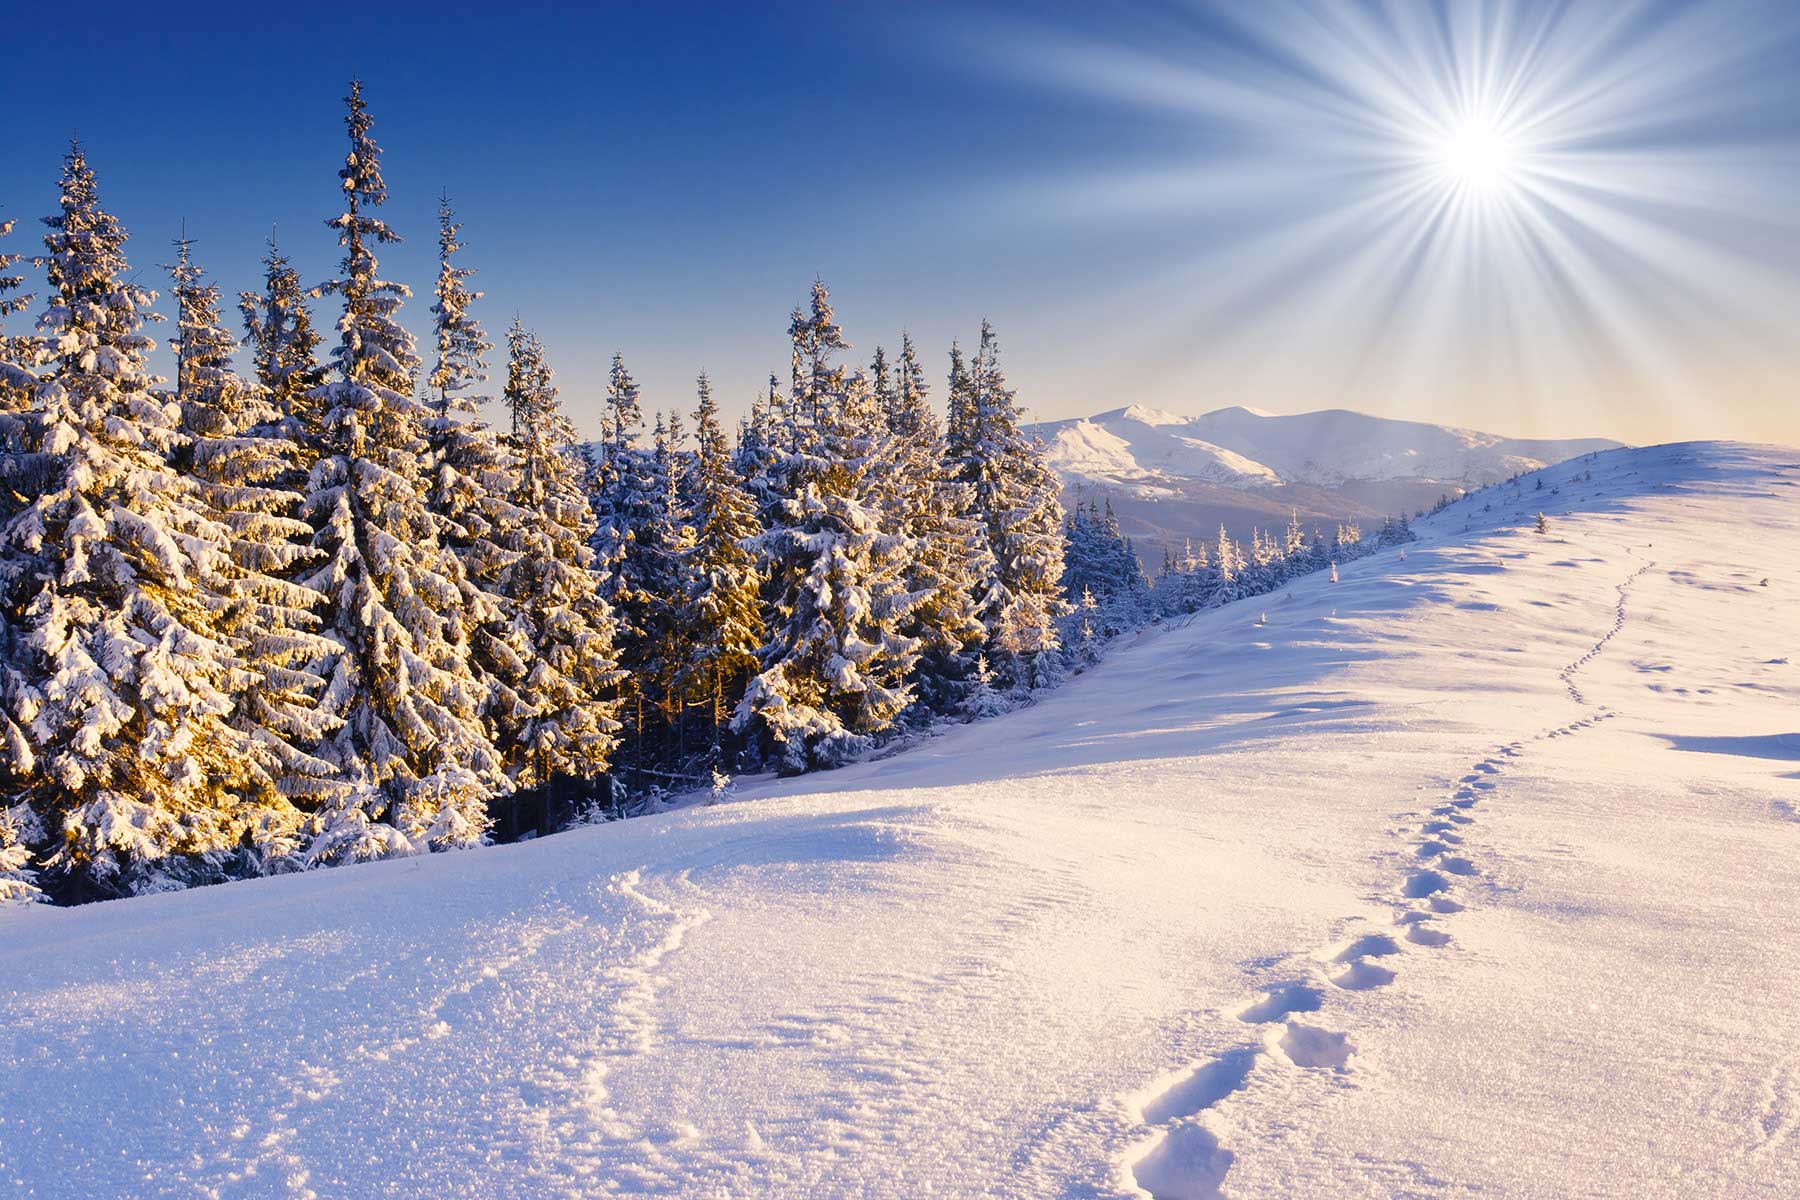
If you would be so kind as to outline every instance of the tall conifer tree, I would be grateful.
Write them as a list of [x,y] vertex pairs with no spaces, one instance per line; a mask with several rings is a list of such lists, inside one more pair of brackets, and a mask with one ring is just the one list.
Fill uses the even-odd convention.
[[296,579],[317,556],[309,547],[311,528],[300,516],[305,497],[292,484],[299,476],[300,447],[276,432],[278,415],[266,389],[235,374],[230,361],[235,341],[223,327],[218,286],[203,283],[203,271],[189,259],[189,242],[183,237],[177,263],[170,268],[177,311],[177,401],[186,442],[174,457],[226,533],[224,606],[217,613],[220,631],[232,641],[244,667],[230,722],[247,736],[256,769],[246,777],[243,801],[255,811],[257,824],[249,839],[256,869],[285,863],[297,850],[303,810],[316,808],[344,791],[334,766],[309,752],[335,729],[335,722],[316,702],[323,681],[311,665],[330,656],[336,645],[320,632],[319,595]]
[[684,564],[685,594],[680,623],[687,633],[687,655],[677,675],[675,691],[682,704],[702,706],[707,713],[715,766],[724,723],[747,678],[757,665],[756,654],[765,636],[759,601],[761,577],[748,544],[761,533],[753,501],[735,475],[708,377],[703,371],[697,380],[698,402],[694,416],[697,446],[692,472],[694,544]]
[[619,730],[617,693],[622,682],[614,646],[615,623],[593,568],[594,515],[584,491],[581,466],[571,449],[575,431],[557,404],[557,391],[540,343],[516,321],[508,334],[509,370],[503,399],[511,418],[507,443],[517,467],[509,502],[533,518],[507,526],[503,546],[509,557],[501,581],[526,667],[509,705],[496,710],[498,737],[510,778],[520,787],[541,786],[561,776],[592,778],[607,770]]
[[141,329],[154,294],[128,281],[124,228],[101,206],[94,175],[79,146],[72,146],[64,166],[59,213],[45,220],[50,305],[39,324],[54,350],[34,391],[26,447],[54,465],[36,476],[34,491],[0,531],[8,561],[10,619],[27,686],[9,690],[10,717],[32,742],[12,768],[29,779],[28,794],[54,842],[47,864],[110,892],[165,888],[205,877],[234,846],[246,823],[236,794],[249,764],[245,736],[228,721],[239,661],[217,625],[227,532],[210,517],[196,486],[168,463],[184,441],[176,406],[157,394],[145,360],[154,343]]
[[957,426],[951,438],[951,456],[959,479],[974,488],[973,509],[985,525],[995,573],[984,599],[983,613],[990,647],[1003,655],[1015,684],[1040,683],[1040,660],[1058,649],[1056,620],[1067,608],[1061,595],[1063,520],[1056,479],[1038,448],[1020,427],[1020,411],[998,361],[998,344],[990,325],[984,320],[977,354],[965,373],[958,354],[953,349],[951,412]]
[[906,534],[883,527],[888,514],[879,492],[893,465],[881,413],[868,379],[831,362],[837,351],[847,348],[823,284],[815,282],[810,307],[790,322],[796,394],[789,398],[790,451],[786,454],[778,523],[757,539],[769,577],[771,635],[761,654],[763,670],[753,678],[734,718],[735,729],[757,738],[786,772],[840,764],[868,747],[871,735],[887,730],[912,698],[910,679],[920,643],[900,630],[917,602],[903,578],[913,548]]
[[307,508],[323,563],[307,581],[325,597],[326,628],[341,642],[323,699],[342,725],[317,751],[356,785],[353,793],[321,814],[310,854],[316,859],[362,858],[419,848],[468,845],[479,841],[485,827],[485,795],[505,782],[498,757],[479,717],[487,697],[467,661],[464,577],[458,559],[444,547],[425,501],[428,408],[411,397],[419,361],[412,338],[395,319],[409,289],[378,278],[374,246],[399,240],[374,211],[388,196],[359,81],[347,97],[350,150],[339,176],[347,210],[329,222],[345,251],[342,277],[322,287],[344,301],[331,381],[309,395],[324,410]]
[[906,575],[908,589],[919,598],[904,629],[921,644],[920,680],[923,697],[935,710],[953,709],[972,654],[982,643],[986,631],[977,611],[977,591],[993,574],[993,565],[982,525],[971,516],[974,489],[952,477],[943,432],[929,399],[924,373],[909,335],[903,334],[896,375],[884,386],[888,366],[878,353],[873,371],[878,395],[884,397],[884,423],[893,445],[892,491],[898,527],[914,543]]

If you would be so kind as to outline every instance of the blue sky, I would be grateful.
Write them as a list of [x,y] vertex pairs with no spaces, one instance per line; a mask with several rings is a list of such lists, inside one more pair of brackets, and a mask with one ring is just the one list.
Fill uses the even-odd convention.
[[[784,317],[817,273],[830,284],[858,358],[910,328],[938,376],[950,341],[994,319],[1024,402],[1051,418],[1139,402],[1192,413],[1235,402],[1284,411],[1341,406],[1521,433],[1601,433],[1636,441],[1713,433],[1800,440],[1792,394],[1799,355],[1782,347],[1775,311],[1800,297],[1795,209],[1800,65],[1791,7],[1763,2],[1509,5],[1471,31],[1432,3],[1296,3],[1244,5],[497,5],[85,6],[79,37],[52,5],[10,16],[9,104],[0,213],[23,218],[12,249],[54,202],[54,177],[66,138],[78,133],[132,239],[133,264],[152,276],[184,219],[198,256],[229,293],[252,285],[271,224],[308,279],[331,275],[344,81],[363,76],[393,198],[385,217],[409,239],[383,256],[384,271],[419,291],[409,324],[426,327],[436,192],[451,191],[496,334],[517,311],[546,338],[574,417],[591,428],[608,358],[621,349],[656,406],[691,405],[693,373],[705,366],[735,407],[785,362]],[[1562,131],[1556,188],[1532,238],[1480,232],[1527,196],[1495,193],[1453,219],[1367,181],[1392,147],[1368,141],[1368,116],[1400,94],[1375,67],[1392,55],[1402,91],[1483,49],[1526,63],[1545,113],[1565,95],[1590,126]],[[1733,298],[1698,323],[1679,297]]]

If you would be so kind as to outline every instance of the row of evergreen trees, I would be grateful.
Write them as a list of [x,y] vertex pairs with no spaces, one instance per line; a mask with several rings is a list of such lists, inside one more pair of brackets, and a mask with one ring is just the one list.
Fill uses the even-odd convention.
[[1365,538],[1357,524],[1339,525],[1328,539],[1316,529],[1310,536],[1303,529],[1295,512],[1280,536],[1254,529],[1247,553],[1221,526],[1211,554],[1204,545],[1187,544],[1181,557],[1165,551],[1164,562],[1151,590],[1158,615],[1179,615],[1273,591],[1299,576],[1331,568],[1337,564],[1414,540],[1407,518],[1387,518],[1374,538]]
[[[680,416],[660,417],[646,447],[638,388],[615,356],[602,438],[577,453],[541,343],[515,320],[508,332],[499,428],[480,419],[489,353],[453,212],[442,204],[431,370],[397,317],[411,291],[380,276],[376,248],[399,239],[377,214],[388,196],[360,85],[351,84],[338,234],[341,277],[310,289],[272,245],[262,290],[240,299],[251,371],[237,372],[220,298],[181,240],[169,271],[176,308],[174,389],[148,370],[151,292],[132,281],[119,222],[105,210],[81,147],[70,148],[39,264],[49,285],[35,334],[0,337],[0,899],[49,881],[69,898],[169,888],[271,870],[473,844],[485,837],[494,797],[607,779],[647,788],[765,764],[792,771],[840,763],[911,723],[990,712],[1062,671],[1064,519],[1054,478],[1026,433],[987,325],[971,360],[952,350],[947,425],[941,427],[912,344],[854,370],[823,284],[790,319],[791,371],[785,391],[776,378],[731,439],[702,374],[690,450]],[[29,307],[11,254],[0,258],[0,317]],[[308,301],[333,296],[343,309],[326,361]]]
[[[1360,551],[1353,527],[1332,540],[1254,536],[1247,556],[1222,532],[1213,557],[1191,551],[1150,585],[1110,509],[1080,502],[1066,515],[984,323],[972,357],[952,346],[943,422],[910,337],[857,369],[822,282],[790,317],[791,361],[729,435],[704,372],[691,415],[656,414],[647,440],[641,393],[619,355],[612,362],[600,439],[578,447],[541,344],[516,318],[506,333],[497,427],[483,420],[491,354],[453,210],[441,201],[430,370],[398,316],[411,291],[380,277],[375,248],[399,239],[377,214],[388,196],[359,83],[351,85],[337,233],[341,276],[311,288],[272,244],[261,290],[240,295],[243,341],[226,331],[221,298],[181,239],[168,270],[176,309],[174,389],[148,370],[152,294],[131,280],[120,223],[102,207],[85,154],[71,147],[39,264],[49,287],[34,335],[0,335],[0,899],[114,895],[481,842],[498,814],[507,835],[520,833],[521,797],[552,827],[583,803],[609,811],[748,768],[793,772],[839,764],[912,727],[994,714],[1097,657],[1105,640],[1155,619],[1256,593]],[[18,254],[0,254],[0,319],[29,309]],[[309,303],[328,296],[342,305],[334,346],[314,326]]]
[[1329,537],[1316,530],[1307,534],[1294,511],[1281,536],[1253,529],[1247,552],[1221,525],[1211,551],[1189,540],[1179,556],[1165,549],[1162,565],[1153,582],[1145,578],[1132,540],[1124,536],[1109,501],[1077,498],[1066,522],[1064,589],[1074,608],[1065,624],[1065,641],[1077,662],[1092,661],[1106,640],[1144,625],[1277,590],[1295,579],[1414,539],[1406,516],[1384,519],[1381,530],[1367,539],[1355,523],[1339,525]]

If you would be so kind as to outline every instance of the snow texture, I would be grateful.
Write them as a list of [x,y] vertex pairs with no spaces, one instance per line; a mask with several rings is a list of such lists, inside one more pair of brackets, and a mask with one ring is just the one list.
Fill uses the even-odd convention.
[[1404,559],[1387,550],[1144,636],[1033,706],[828,775],[739,782],[732,800],[473,853],[404,859],[71,909],[0,907],[0,1191],[42,1197],[1002,1196],[1007,1197],[1780,1197],[1800,1194],[1800,946],[1791,921],[1800,881],[1800,679],[1795,673],[1800,556],[1800,453],[1724,443],[1609,452],[1481,493],[1421,522]]

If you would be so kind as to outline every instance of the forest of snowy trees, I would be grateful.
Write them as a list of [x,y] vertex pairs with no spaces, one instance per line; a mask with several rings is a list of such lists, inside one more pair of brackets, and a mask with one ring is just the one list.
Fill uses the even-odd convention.
[[[153,292],[137,285],[82,148],[71,146],[46,231],[36,332],[0,334],[0,899],[91,899],[476,843],[584,818],[610,816],[750,770],[800,771],[844,763],[907,731],[1000,712],[1096,658],[1104,641],[1150,620],[1252,594],[1359,552],[1356,533],[1255,539],[1247,556],[1222,532],[1212,555],[1191,551],[1150,584],[1109,511],[1083,501],[1066,515],[984,324],[970,356],[952,347],[943,421],[912,340],[855,368],[823,283],[789,317],[789,378],[770,377],[745,419],[728,432],[704,372],[690,410],[649,414],[622,356],[613,357],[600,438],[579,445],[540,341],[515,318],[497,349],[482,325],[454,211],[441,201],[431,343],[423,353],[398,318],[412,291],[380,277],[376,249],[399,238],[378,216],[387,194],[360,84],[350,86],[341,213],[327,220],[343,251],[340,278],[309,286],[273,244],[260,289],[240,295],[242,339],[226,329],[226,302],[181,241],[169,266],[174,385],[149,373]],[[0,253],[0,319],[32,309],[22,254]],[[334,341],[315,326],[315,302],[340,309]]]

